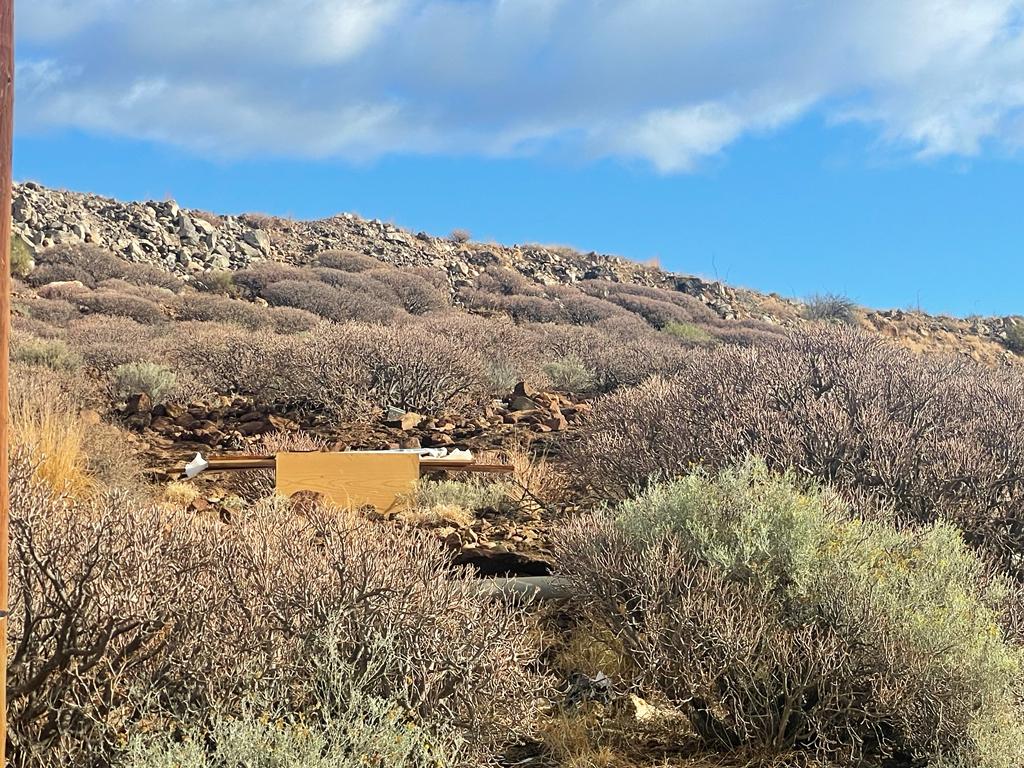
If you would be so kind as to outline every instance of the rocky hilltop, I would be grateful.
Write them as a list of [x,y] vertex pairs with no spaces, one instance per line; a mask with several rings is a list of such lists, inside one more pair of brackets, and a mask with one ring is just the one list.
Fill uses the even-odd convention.
[[[469,285],[482,271],[491,266],[507,266],[540,285],[564,285],[594,279],[670,288],[697,298],[723,319],[756,319],[787,327],[805,322],[805,304],[773,294],[765,294],[594,252],[584,253],[568,248],[526,244],[510,246],[411,232],[384,221],[344,213],[321,220],[301,221],[257,214],[223,215],[183,208],[173,200],[125,202],[96,195],[47,188],[30,181],[13,186],[13,231],[34,251],[65,244],[92,244],[117,254],[130,262],[156,265],[189,280],[211,271],[242,269],[266,260],[308,265],[322,251],[347,250],[372,256],[387,264],[400,267],[427,267],[445,272],[454,290]],[[907,310],[859,310],[856,319],[864,327],[890,337],[918,351],[951,351],[991,363],[1012,363],[1018,358],[1007,347],[1008,333],[1019,320],[1015,317],[962,319]]]

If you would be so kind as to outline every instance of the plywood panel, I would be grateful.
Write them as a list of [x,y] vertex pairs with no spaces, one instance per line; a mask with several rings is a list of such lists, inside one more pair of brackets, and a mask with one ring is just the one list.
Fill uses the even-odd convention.
[[279,494],[289,496],[299,491],[312,491],[320,493],[339,506],[355,508],[371,504],[382,512],[395,510],[400,504],[400,499],[413,491],[419,476],[419,456],[412,454],[400,454],[345,452],[308,452],[304,453],[277,453],[276,488]]

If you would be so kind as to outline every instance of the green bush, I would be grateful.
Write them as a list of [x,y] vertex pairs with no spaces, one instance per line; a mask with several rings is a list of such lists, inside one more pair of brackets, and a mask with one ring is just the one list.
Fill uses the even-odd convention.
[[59,339],[42,339],[32,338],[20,341],[13,348],[11,354],[12,361],[35,365],[44,366],[56,371],[72,371],[81,367],[83,363],[82,356],[68,347],[67,343]]
[[583,361],[578,358],[570,356],[545,364],[542,369],[554,388],[561,391],[579,393],[593,391],[596,386],[596,374],[586,366]]
[[684,342],[692,344],[703,344],[712,340],[712,335],[705,329],[692,323],[680,322],[670,322],[663,327],[665,333]]
[[[122,768],[218,768],[225,766],[257,766],[263,768],[383,768],[402,765],[411,768],[447,768],[461,763],[463,739],[455,729],[438,725],[428,728],[418,723],[399,701],[366,693],[373,677],[387,672],[379,663],[362,670],[350,661],[340,658],[334,642],[319,642],[312,651],[313,669],[308,684],[314,699],[309,722],[290,713],[277,712],[270,702],[251,703],[240,717],[215,716],[209,728],[199,731],[193,727],[181,733],[161,733],[136,736],[116,765]],[[378,654],[387,655],[386,640],[374,643]]]
[[110,376],[110,385],[113,396],[118,400],[123,400],[134,394],[141,393],[147,394],[154,404],[164,401],[176,387],[177,379],[173,372],[155,363],[142,361],[126,363],[115,368]]
[[34,269],[35,265],[32,248],[18,235],[12,234],[10,240],[10,271],[12,276],[18,278],[24,278]]
[[856,517],[832,492],[801,488],[790,475],[772,475],[760,460],[750,460],[715,477],[699,473],[653,487],[615,509],[570,523],[558,538],[558,562],[595,619],[616,634],[634,670],[632,684],[664,694],[685,712],[705,748],[720,751],[751,749],[779,756],[798,752],[839,765],[876,765],[899,757],[980,768],[1012,768],[1024,761],[1024,713],[1020,704],[1023,656],[1008,615],[1009,584],[990,575],[952,527],[942,523],[916,530],[898,529],[880,517]]

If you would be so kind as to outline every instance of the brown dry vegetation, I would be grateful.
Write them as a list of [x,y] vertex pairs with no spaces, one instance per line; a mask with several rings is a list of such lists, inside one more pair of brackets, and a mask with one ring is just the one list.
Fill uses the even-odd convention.
[[[43,251],[15,297],[10,759],[14,765],[157,766],[472,766],[504,761],[536,766],[851,766],[1021,767],[1024,546],[1024,374],[951,357],[915,355],[877,336],[819,320],[786,332],[765,322],[727,320],[682,291],[594,280],[549,287],[496,267],[455,288],[444,275],[386,265],[365,254],[328,251],[304,267],[273,263],[186,283],[87,247]],[[229,513],[206,510],[197,486],[143,481],[120,406],[139,392],[180,407],[236,397],[334,423],[379,423],[391,407],[435,417],[481,414],[520,381],[569,393],[589,418],[542,449],[515,439],[486,460],[509,460],[516,472],[502,481],[424,483],[409,511],[391,520],[275,498],[267,475],[239,476]],[[541,526],[576,597],[551,609],[483,597],[437,537],[500,513]],[[280,431],[248,450],[325,449],[319,436]]]

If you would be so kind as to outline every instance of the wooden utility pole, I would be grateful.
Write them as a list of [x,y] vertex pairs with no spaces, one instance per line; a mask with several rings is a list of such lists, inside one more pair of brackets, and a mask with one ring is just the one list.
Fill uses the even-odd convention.
[[14,0],[0,0],[0,766],[6,766],[7,702],[7,668],[9,504],[8,429],[9,419],[8,376],[11,278],[10,265],[14,80],[14,43],[13,32]]

